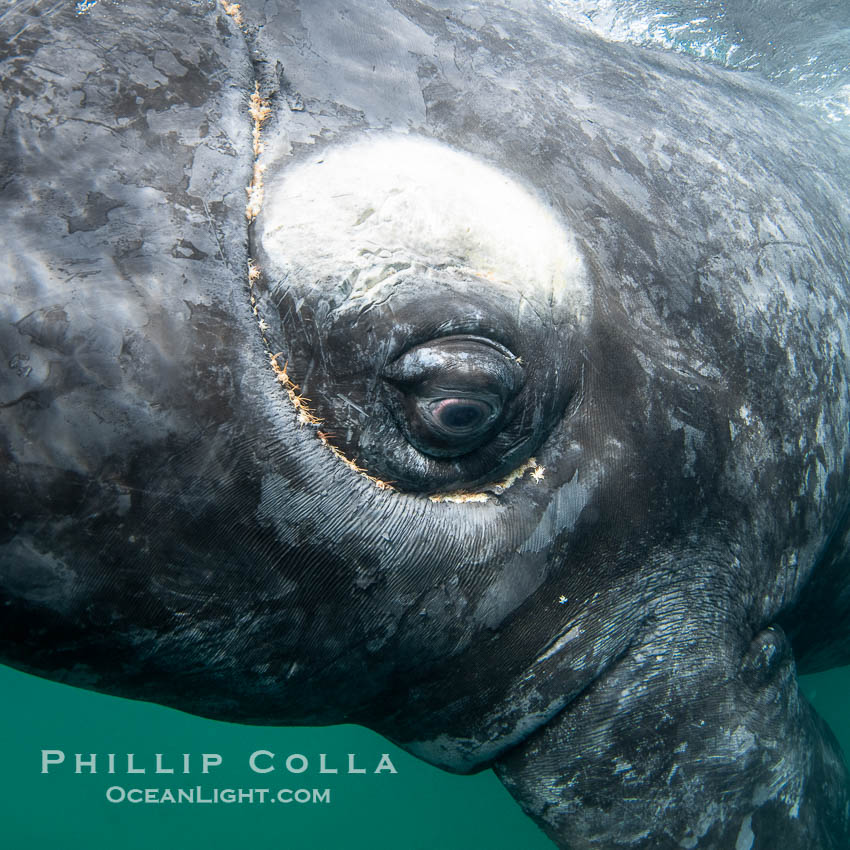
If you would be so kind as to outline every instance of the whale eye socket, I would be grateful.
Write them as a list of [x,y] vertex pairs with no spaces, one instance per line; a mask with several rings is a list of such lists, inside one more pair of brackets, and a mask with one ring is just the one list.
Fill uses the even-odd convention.
[[393,408],[396,420],[408,441],[423,454],[440,458],[455,458],[470,453],[490,440],[504,423],[509,401],[523,385],[523,372],[513,355],[501,345],[482,338],[459,336],[443,338],[412,348],[384,370],[384,379],[396,389]]

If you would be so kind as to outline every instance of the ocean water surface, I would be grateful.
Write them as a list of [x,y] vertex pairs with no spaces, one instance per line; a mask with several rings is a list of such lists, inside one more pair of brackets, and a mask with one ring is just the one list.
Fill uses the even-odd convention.
[[[242,726],[203,719],[162,707],[79,690],[0,667],[0,694],[3,723],[0,729],[0,810],[3,826],[2,846],[11,850],[77,850],[152,850],[232,850],[236,848],[272,848],[282,850],[549,850],[554,846],[521,811],[490,770],[473,776],[453,776],[411,757],[376,734],[355,726],[285,729]],[[109,788],[194,788],[200,785],[209,799],[213,788],[330,789],[330,803],[199,803],[191,804],[108,802]],[[850,752],[850,666],[802,678],[806,694],[837,735],[846,754]],[[74,754],[97,754],[97,774],[74,772]],[[42,750],[62,750],[67,761],[42,773]],[[254,774],[247,765],[250,755],[261,749],[276,755],[258,757],[258,766],[277,765],[274,773]],[[309,760],[308,769],[299,775],[286,772],[286,758],[296,753]],[[202,775],[200,759],[204,753],[221,755],[222,764]],[[127,753],[135,754],[134,767],[146,767],[146,775],[125,774]],[[373,773],[385,752],[398,773]],[[162,767],[176,769],[175,775],[154,774],[157,753],[162,754]],[[327,754],[326,767],[341,770],[338,775],[318,773],[321,753]],[[354,768],[367,770],[366,774],[346,774],[349,753],[355,754]],[[108,753],[116,753],[116,775],[106,774]],[[191,774],[182,775],[182,753],[189,753]]]
[[574,23],[614,42],[626,42],[650,48],[675,50],[728,68],[758,75],[783,87],[801,104],[812,109],[818,119],[846,127],[850,121],[850,2],[838,0],[689,0],[548,0],[550,5]]

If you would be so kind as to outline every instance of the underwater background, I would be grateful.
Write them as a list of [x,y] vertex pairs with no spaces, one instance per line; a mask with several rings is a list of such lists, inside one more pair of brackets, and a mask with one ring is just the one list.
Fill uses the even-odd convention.
[[[3,847],[9,850],[152,850],[233,850],[237,848],[273,848],[281,850],[549,850],[555,847],[520,809],[490,770],[473,776],[455,776],[432,767],[404,753],[378,735],[359,727],[290,728],[250,727],[199,718],[159,706],[102,695],[43,680],[0,666],[0,817]],[[207,788],[330,788],[330,803],[176,804],[111,803],[105,798],[108,787],[192,788],[199,784]],[[850,751],[850,666],[802,678],[803,690],[839,738],[846,756]],[[282,768],[289,753],[301,753],[311,761],[307,772],[295,776],[282,769],[261,776],[248,768],[249,755],[260,748],[276,753],[275,764]],[[190,775],[160,776],[151,773],[156,753],[163,753],[163,765],[181,769],[183,753],[190,753],[195,763],[204,752],[222,754],[222,765],[203,777],[196,763]],[[143,777],[104,773],[106,753],[136,753],[135,764],[149,769]],[[98,753],[98,774],[73,773],[73,757],[75,753]],[[41,774],[41,749],[64,750],[66,763]],[[327,765],[340,767],[339,775],[321,776],[316,769],[319,753],[327,753]],[[382,753],[388,753],[397,773],[373,774]],[[364,775],[344,775],[349,753],[356,754],[356,766],[368,768]]]
[[[520,810],[490,770],[470,777],[450,775],[412,758],[372,732],[358,727],[290,728],[247,727],[193,717],[174,710],[75,689],[0,667],[0,844],[8,849],[114,850],[267,848],[286,850],[432,850],[550,850],[554,846]],[[811,111],[812,121],[845,133],[850,125],[850,6],[847,0],[692,0],[544,0],[570,19],[610,40],[683,52],[713,63],[760,75],[782,86]],[[330,803],[252,804],[139,804],[107,802],[105,790],[111,786],[189,788],[199,784],[207,788],[330,788]],[[850,666],[802,678],[805,693],[850,755]],[[222,754],[223,764],[209,775],[151,775],[155,753],[164,753],[165,764],[178,764],[183,752],[197,758],[205,752]],[[302,753],[312,762],[309,771],[297,776],[281,770],[261,776],[248,770],[249,753],[259,749],[274,751],[279,768],[289,753]],[[134,753],[150,773],[140,777],[104,774],[102,763],[106,753]],[[72,760],[75,753],[99,753],[99,773],[74,775]],[[69,763],[41,774],[41,749],[63,750]],[[316,770],[319,753],[327,753],[328,765],[342,768],[338,775],[321,776]],[[343,774],[349,752],[370,772],[360,775]],[[398,773],[372,773],[382,754],[388,753]]]

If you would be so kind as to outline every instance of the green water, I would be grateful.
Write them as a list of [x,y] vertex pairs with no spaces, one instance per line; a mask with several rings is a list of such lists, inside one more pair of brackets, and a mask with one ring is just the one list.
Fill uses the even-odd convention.
[[[469,777],[453,776],[419,762],[365,729],[349,726],[314,729],[274,729],[239,726],[201,719],[157,706],[113,698],[56,684],[0,667],[2,722],[0,734],[0,811],[3,849],[115,850],[271,848],[282,850],[468,850],[552,850],[552,845],[521,812],[491,772]],[[330,803],[133,804],[107,802],[106,790],[111,787],[189,788],[201,784],[209,795],[211,788],[329,789]],[[850,752],[850,667],[806,678],[804,690]],[[149,770],[144,776],[106,775],[108,752],[117,754],[136,753],[135,766]],[[261,749],[273,752],[280,769],[262,776],[248,768],[249,754]],[[74,753],[99,753],[98,774],[74,774]],[[42,749],[64,750],[68,762],[41,774]],[[297,775],[285,772],[285,758],[294,752],[310,760],[308,771]],[[205,776],[199,772],[201,753],[219,753],[223,763]],[[153,774],[155,753],[163,753],[162,766],[178,769],[174,777]],[[373,773],[383,753],[388,753],[397,773]],[[327,753],[326,767],[339,767],[340,774],[319,774],[318,754]],[[348,752],[356,754],[355,767],[368,769],[366,774],[347,775]],[[197,761],[189,776],[180,775],[183,752]]]

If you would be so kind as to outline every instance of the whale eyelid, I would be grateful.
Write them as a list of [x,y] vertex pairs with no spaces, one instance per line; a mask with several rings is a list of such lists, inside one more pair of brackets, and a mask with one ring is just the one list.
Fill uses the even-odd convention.
[[435,335],[433,340],[445,339],[450,336],[454,339],[461,340],[466,340],[470,342],[487,346],[495,350],[504,356],[516,362],[521,360],[508,346],[490,337],[481,336],[473,334],[459,334],[455,333],[451,334],[447,334],[443,335]]

